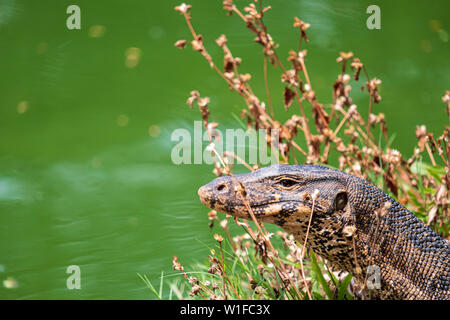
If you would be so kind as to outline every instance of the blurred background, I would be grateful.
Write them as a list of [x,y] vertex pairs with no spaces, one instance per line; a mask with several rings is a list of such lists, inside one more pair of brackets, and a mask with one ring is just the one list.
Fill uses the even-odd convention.
[[[211,121],[220,122],[220,129],[240,127],[235,117],[244,106],[243,102],[190,46],[181,51],[172,45],[179,39],[192,40],[183,17],[173,9],[180,1],[134,1],[66,0],[50,1],[0,0],[0,200],[0,299],[150,299],[155,298],[136,273],[145,274],[158,288],[161,273],[175,280],[171,260],[175,253],[184,267],[207,261],[208,247],[214,243],[208,225],[207,209],[198,200],[197,189],[214,177],[210,165],[174,165],[170,157],[173,145],[169,135],[177,128],[192,130],[194,120],[202,119],[197,109],[190,110],[185,102],[191,90],[199,90],[201,95],[210,97]],[[450,3],[446,1],[340,1],[268,0],[263,3],[274,8],[265,16],[269,31],[279,46],[278,53],[285,62],[288,51],[297,48],[298,34],[292,27],[294,15],[310,24],[307,64],[312,83],[321,103],[332,103],[332,86],[341,68],[335,63],[340,51],[352,51],[365,63],[370,75],[381,79],[381,101],[372,111],[385,113],[391,136],[395,135],[393,145],[408,157],[416,143],[415,127],[421,123],[437,135],[448,122],[441,98],[450,87],[449,20]],[[197,31],[204,36],[206,47],[218,65],[222,66],[222,52],[213,41],[225,33],[234,55],[242,58],[241,71],[252,73],[251,87],[265,100],[261,49],[237,16],[227,17],[220,0],[191,0],[193,23]],[[298,110],[292,107],[285,115],[283,104],[279,70],[268,69],[276,116],[282,121]],[[75,4],[81,8],[81,30],[67,30],[67,6]],[[381,9],[381,30],[368,30],[366,8],[377,3]],[[68,290],[66,268],[77,264],[81,269],[81,290]],[[363,116],[367,117],[367,95],[354,86],[352,96]],[[247,1],[235,1],[242,9]],[[169,297],[166,288],[162,297]]]

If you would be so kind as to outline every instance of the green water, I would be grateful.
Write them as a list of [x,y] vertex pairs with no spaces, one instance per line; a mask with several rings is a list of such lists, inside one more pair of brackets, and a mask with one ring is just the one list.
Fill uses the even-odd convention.
[[[199,202],[196,193],[198,187],[212,179],[211,165],[174,165],[171,161],[171,132],[177,128],[192,129],[193,121],[201,118],[197,110],[190,111],[185,102],[191,89],[211,97],[211,120],[221,123],[222,128],[239,126],[231,115],[243,107],[241,99],[227,89],[223,82],[197,53],[188,48],[182,52],[172,45],[177,39],[190,39],[184,20],[173,8],[179,1],[75,1],[81,7],[81,30],[67,30],[66,25],[66,9],[73,1],[28,1],[0,0],[0,283],[0,299],[103,299],[107,298],[136,299],[155,298],[136,274],[146,274],[155,284],[159,283],[159,273],[171,274],[171,259],[175,253],[185,266],[204,261],[208,251],[204,244],[213,245],[205,208]],[[415,125],[424,124],[437,135],[448,122],[441,99],[450,82],[448,1],[378,1],[381,8],[381,30],[367,30],[366,25],[368,1],[287,1],[267,1],[274,9],[266,18],[272,35],[280,45],[280,56],[285,60],[288,51],[296,47],[297,35],[292,30],[293,17],[298,16],[311,24],[308,65],[313,85],[323,103],[331,103],[331,87],[339,70],[335,60],[340,51],[353,51],[367,65],[370,75],[382,78],[382,104],[374,106],[374,111],[386,113],[391,133],[396,133],[394,145],[408,156],[415,143]],[[264,96],[261,50],[237,17],[226,17],[220,1],[192,0],[194,24],[207,41],[207,47],[220,66],[222,56],[213,41],[225,32],[235,55],[243,58],[242,69],[253,74],[253,89]],[[270,70],[272,95],[278,102],[275,110],[281,120],[293,115],[294,109],[283,115],[278,71]],[[66,289],[66,267],[77,264],[81,269],[81,290]],[[367,97],[354,87],[354,100],[366,117]]]

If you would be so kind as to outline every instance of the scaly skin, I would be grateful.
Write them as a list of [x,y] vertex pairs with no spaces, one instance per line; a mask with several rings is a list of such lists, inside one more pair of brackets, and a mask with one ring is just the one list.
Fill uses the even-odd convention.
[[[314,210],[307,240],[307,246],[340,269],[351,273],[361,281],[371,276],[372,271],[368,272],[369,265],[379,267],[381,279],[381,288],[375,291],[376,296],[385,299],[450,299],[450,251],[449,242],[443,239],[405,208],[373,185],[362,179],[340,171],[317,165],[274,165],[246,174],[240,174],[218,178],[199,189],[198,193],[203,204],[213,209],[249,220],[250,216],[243,202],[242,186],[245,191],[244,195],[258,221],[276,224],[294,236],[300,243],[304,243],[307,228],[313,206]],[[317,197],[313,199],[315,192]]]

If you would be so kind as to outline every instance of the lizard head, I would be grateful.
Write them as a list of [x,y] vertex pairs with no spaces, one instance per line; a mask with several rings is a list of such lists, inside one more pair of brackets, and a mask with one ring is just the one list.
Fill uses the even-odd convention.
[[239,174],[217,178],[197,191],[203,204],[213,209],[241,218],[249,219],[250,217],[246,203],[250,206],[257,220],[272,223],[279,225],[288,231],[293,228],[298,231],[306,227],[314,205],[314,214],[313,221],[317,222],[320,216],[330,216],[344,213],[348,207],[347,183],[346,174],[340,171],[317,165],[272,165],[247,174]]
[[201,202],[209,208],[240,218],[251,219],[248,209],[248,205],[258,221],[275,224],[281,227],[300,241],[304,241],[308,229],[307,245],[319,254],[345,269],[350,270],[352,262],[350,258],[351,243],[347,234],[343,231],[348,222],[353,210],[350,202],[355,199],[348,191],[348,182],[350,175],[340,171],[317,165],[272,165],[247,174],[220,177],[201,187],[198,192]]

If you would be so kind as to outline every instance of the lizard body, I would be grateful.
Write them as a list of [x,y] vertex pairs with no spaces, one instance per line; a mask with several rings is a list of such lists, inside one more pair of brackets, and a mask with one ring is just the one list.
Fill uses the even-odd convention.
[[199,189],[198,193],[203,204],[211,208],[240,218],[249,219],[250,217],[243,201],[244,195],[258,221],[276,224],[295,237],[302,245],[308,231],[307,246],[340,269],[351,273],[361,281],[365,281],[370,267],[377,266],[380,272],[381,288],[377,291],[378,297],[386,299],[450,299],[450,243],[442,238],[404,207],[372,184],[362,179],[338,170],[316,165],[274,165],[246,174],[220,177]]

